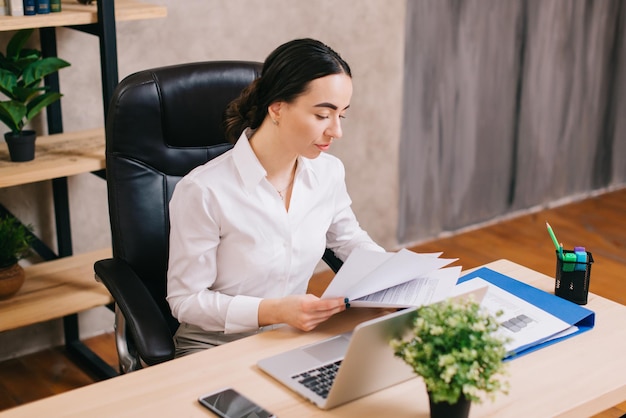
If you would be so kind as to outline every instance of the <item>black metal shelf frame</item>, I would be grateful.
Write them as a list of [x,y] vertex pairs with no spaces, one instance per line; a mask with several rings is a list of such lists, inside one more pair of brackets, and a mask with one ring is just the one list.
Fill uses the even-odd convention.
[[[97,5],[97,23],[86,25],[79,25],[67,26],[69,28],[91,34],[99,37],[102,86],[102,93],[105,121],[112,93],[118,83],[118,73],[116,31],[114,0],[98,0]],[[63,318],[65,346],[67,351],[79,362],[85,365],[100,379],[104,379],[116,376],[117,372],[92,351],[80,340],[77,314],[73,314]],[[52,179],[53,196],[58,250],[55,258],[73,255],[71,235],[69,197],[67,177]],[[40,29],[40,38],[42,54],[47,57],[57,55],[56,27],[45,27]],[[47,107],[47,124],[49,134],[63,133],[63,124],[61,106],[62,102],[58,101]],[[58,72],[45,78],[45,84],[55,91],[60,91]],[[43,251],[49,258],[53,251]],[[103,173],[99,171],[94,173],[103,178]]]

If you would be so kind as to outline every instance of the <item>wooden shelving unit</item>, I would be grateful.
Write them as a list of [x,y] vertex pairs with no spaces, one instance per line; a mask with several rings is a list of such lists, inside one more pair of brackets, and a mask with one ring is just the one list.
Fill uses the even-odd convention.
[[[83,5],[74,0],[62,0],[62,12],[28,16],[0,16],[0,31],[7,31],[31,28],[58,27],[80,25],[98,24],[98,16],[97,1],[90,5]],[[168,11],[163,7],[133,0],[117,0],[115,3],[115,20],[118,22],[124,21],[141,20],[166,17]],[[102,0],[106,2],[111,0]]]
[[0,332],[18,328],[41,322],[64,317],[79,312],[111,303],[112,299],[106,288],[94,279],[93,263],[98,260],[110,257],[112,252],[108,249],[58,259],[25,267],[27,279],[18,293],[11,298],[0,302]]
[[4,141],[0,144],[0,188],[4,188],[57,178],[64,177],[101,170],[105,168],[104,148],[105,150],[104,128],[91,130],[58,134],[47,136],[38,136],[36,143],[36,156],[34,160],[17,164],[10,162],[7,145]]
[[[51,180],[54,198],[58,251],[54,253],[40,242],[37,248],[46,261],[26,268],[27,278],[23,288],[9,300],[0,300],[0,332],[63,317],[66,348],[101,378],[113,377],[117,373],[87,348],[79,339],[77,313],[96,307],[111,304],[112,298],[104,286],[95,281],[93,267],[95,261],[111,256],[111,249],[104,249],[84,254],[74,255],[71,246],[67,177],[84,173],[100,173],[105,169],[104,128],[68,133],[63,132],[60,101],[47,108],[49,135],[37,137],[35,160],[21,163],[10,162],[6,143],[0,143],[0,188],[12,187],[40,181]],[[167,16],[167,8],[133,0],[99,0],[92,5],[83,5],[74,0],[62,0],[62,12],[31,16],[0,16],[0,31],[11,31],[29,28],[39,28],[43,55],[56,56],[56,27],[68,27],[99,37],[104,110],[106,115],[110,98],[118,80],[115,22],[160,18]],[[47,86],[59,91],[58,74],[46,79]],[[7,212],[1,205],[0,211]]]

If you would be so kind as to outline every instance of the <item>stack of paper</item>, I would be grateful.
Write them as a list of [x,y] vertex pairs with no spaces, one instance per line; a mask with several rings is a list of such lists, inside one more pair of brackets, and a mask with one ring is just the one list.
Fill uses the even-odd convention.
[[474,289],[488,286],[488,290],[481,303],[487,310],[494,314],[499,311],[503,313],[498,319],[502,326],[499,332],[511,340],[506,346],[507,350],[507,357],[511,358],[525,354],[583,332],[590,330],[594,326],[595,318],[594,312],[547,292],[541,290],[484,267],[459,278],[459,283],[455,289],[454,294],[465,293]]
[[350,299],[350,305],[354,307],[394,307],[392,308],[419,306],[441,301],[451,295],[461,272],[461,267],[441,268],[457,260],[439,258],[441,253],[428,254],[416,253],[406,249],[395,252],[379,252],[357,249],[352,252],[323,294],[321,298],[344,297]]
[[484,267],[460,277],[461,267],[442,268],[457,259],[440,259],[441,253],[423,254],[403,249],[396,253],[390,252],[386,253],[363,250],[356,250],[351,254],[321,297],[349,297],[350,306],[395,308],[414,307],[435,303],[450,297],[458,297],[470,293],[481,294],[481,305],[494,314],[499,311],[503,313],[498,318],[502,326],[499,331],[509,339],[507,346],[507,359],[525,354],[594,328],[595,313],[571,302]]

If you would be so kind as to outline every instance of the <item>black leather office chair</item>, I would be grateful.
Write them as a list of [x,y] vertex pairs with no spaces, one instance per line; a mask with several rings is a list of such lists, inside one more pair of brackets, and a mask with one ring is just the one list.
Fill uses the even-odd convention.
[[[122,374],[174,358],[173,336],[179,324],[172,316],[165,298],[169,239],[169,215],[168,204],[176,183],[191,170],[231,148],[231,144],[226,143],[221,127],[223,113],[228,103],[259,75],[262,67],[258,62],[232,62],[193,63],[147,70],[128,76],[117,86],[111,101],[106,123],[106,156],[109,209],[112,236],[113,258],[95,262],[96,278],[104,283],[115,300],[116,320],[116,341]],[[335,272],[342,264],[329,249],[323,258]]]

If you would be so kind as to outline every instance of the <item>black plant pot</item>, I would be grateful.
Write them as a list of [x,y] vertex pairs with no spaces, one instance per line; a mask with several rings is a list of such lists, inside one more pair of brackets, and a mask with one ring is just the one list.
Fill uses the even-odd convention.
[[431,418],[468,418],[471,405],[471,401],[462,396],[455,405],[447,402],[435,402],[434,403],[429,393],[430,415]]
[[33,160],[35,155],[35,148],[36,132],[31,130],[25,130],[18,134],[14,134],[12,131],[4,134],[8,147],[11,161],[16,162],[24,162]]

